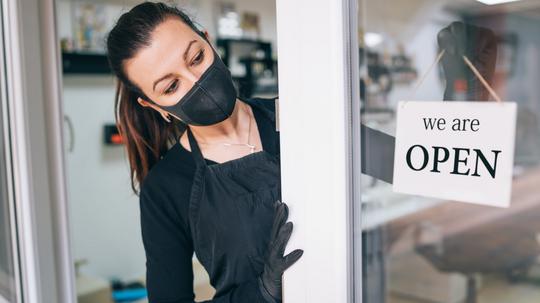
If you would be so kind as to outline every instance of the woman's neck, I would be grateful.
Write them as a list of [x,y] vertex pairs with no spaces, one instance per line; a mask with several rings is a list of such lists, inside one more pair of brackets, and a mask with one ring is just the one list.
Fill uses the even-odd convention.
[[237,98],[236,100],[234,109],[230,117],[221,122],[208,126],[195,126],[191,125],[189,126],[198,141],[203,142],[222,142],[220,141],[239,142],[245,139],[245,134],[247,130],[250,117],[247,104]]

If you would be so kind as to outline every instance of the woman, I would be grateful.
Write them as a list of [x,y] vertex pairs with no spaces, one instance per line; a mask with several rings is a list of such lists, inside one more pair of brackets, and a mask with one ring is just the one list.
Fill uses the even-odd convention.
[[150,302],[194,302],[192,260],[193,252],[209,274],[211,284],[217,290],[214,299],[206,302],[281,302],[281,278],[284,271],[301,257],[303,250],[297,249],[283,257],[285,248],[292,231],[292,222],[286,222],[289,208],[280,201],[279,136],[275,128],[275,108],[273,100],[261,99],[237,99],[230,73],[208,40],[208,35],[199,30],[184,12],[161,3],[147,3],[137,6],[121,16],[107,38],[108,57],[110,65],[118,79],[115,107],[118,127],[126,145],[131,168],[132,188],[137,193],[135,183],[139,184],[142,238],[146,254],[146,284]]

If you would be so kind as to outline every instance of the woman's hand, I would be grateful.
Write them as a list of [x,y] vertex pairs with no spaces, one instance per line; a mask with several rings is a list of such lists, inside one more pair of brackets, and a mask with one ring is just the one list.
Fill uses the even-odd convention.
[[288,215],[288,208],[286,204],[280,201],[276,201],[275,205],[276,209],[272,228],[271,235],[263,272],[259,278],[259,284],[261,291],[269,302],[281,302],[282,298],[282,276],[283,272],[299,259],[303,255],[303,250],[297,249],[283,257],[286,245],[291,235],[293,226],[292,222],[286,222]]

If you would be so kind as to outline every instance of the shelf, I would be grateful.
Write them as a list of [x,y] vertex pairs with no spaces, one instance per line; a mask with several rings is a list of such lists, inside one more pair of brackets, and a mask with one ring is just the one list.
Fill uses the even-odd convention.
[[111,71],[106,54],[100,53],[67,52],[62,52],[62,69],[64,74],[111,74]]

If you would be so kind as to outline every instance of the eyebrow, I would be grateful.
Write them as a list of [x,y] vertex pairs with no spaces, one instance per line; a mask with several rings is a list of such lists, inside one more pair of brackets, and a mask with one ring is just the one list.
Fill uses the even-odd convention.
[[[169,73],[165,75],[154,81],[153,86],[153,91],[155,91],[155,88],[158,83],[163,80],[172,76],[172,73]],[[190,41],[184,53],[183,54],[183,58],[185,62],[187,60],[187,56],[191,47],[193,43],[197,42],[197,40],[193,40],[191,41]]]

